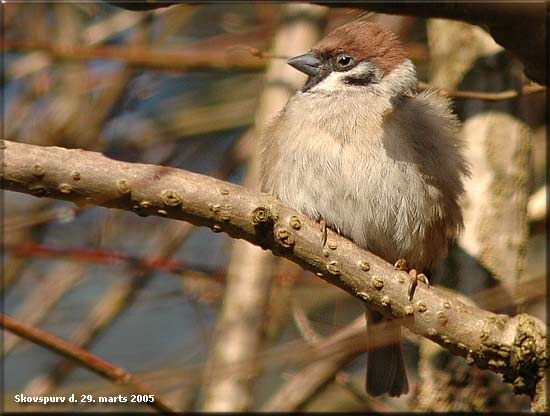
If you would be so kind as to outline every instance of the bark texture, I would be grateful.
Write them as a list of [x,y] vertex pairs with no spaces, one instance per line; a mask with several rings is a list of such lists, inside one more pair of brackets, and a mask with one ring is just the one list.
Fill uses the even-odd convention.
[[206,176],[168,167],[116,161],[97,153],[81,150],[38,146],[2,141],[0,145],[4,153],[2,183],[4,189],[45,197],[67,200],[83,205],[96,205],[133,211],[139,215],[157,215],[190,222],[198,226],[206,226],[217,232],[225,232],[235,238],[244,239],[300,265],[361,300],[385,315],[403,319],[402,323],[412,331],[441,345],[454,354],[466,357],[468,363],[503,374],[506,381],[513,383],[516,392],[534,395],[537,382],[542,378],[546,366],[544,325],[537,319],[525,314],[515,316],[499,315],[465,304],[444,290],[420,284],[411,302],[407,295],[407,275],[382,259],[357,247],[350,241],[329,230],[327,244],[330,250],[323,249],[321,235],[318,225],[303,215],[285,206],[273,197]]

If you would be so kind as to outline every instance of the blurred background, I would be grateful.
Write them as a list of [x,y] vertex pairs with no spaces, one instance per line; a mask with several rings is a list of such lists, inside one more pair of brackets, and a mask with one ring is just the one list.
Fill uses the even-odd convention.
[[[451,251],[448,261],[429,276],[432,282],[459,291],[485,309],[511,314],[521,311],[545,319],[546,126],[545,93],[524,76],[521,65],[478,27],[456,21],[395,16],[342,8],[334,9],[306,4],[262,4],[258,3],[181,5],[136,13],[101,2],[7,4],[3,6],[4,48],[4,138],[20,142],[97,151],[115,159],[177,167],[256,187],[257,141],[264,127],[305,79],[285,64],[285,58],[304,53],[329,30],[359,17],[377,21],[397,33],[417,70],[421,88],[435,86],[454,99],[454,108],[461,119],[472,170],[464,202],[465,231]],[[22,322],[57,335],[134,374],[176,411],[200,411],[516,411],[530,409],[527,396],[515,396],[499,376],[473,367],[404,329],[404,349],[412,392],[398,399],[370,398],[364,392],[366,357],[344,341],[335,355],[322,352],[361,328],[362,303],[295,265],[241,241],[178,221],[101,208],[79,208],[70,203],[4,192],[3,311]],[[3,411],[155,411],[143,403],[108,404],[88,403],[43,406],[15,403],[15,395],[129,395],[132,390],[101,377],[45,349],[3,330]]]

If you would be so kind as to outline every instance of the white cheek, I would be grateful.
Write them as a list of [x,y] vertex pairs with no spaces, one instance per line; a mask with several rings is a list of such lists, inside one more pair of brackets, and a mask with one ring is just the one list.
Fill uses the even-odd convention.
[[312,92],[323,91],[327,91],[327,92],[340,90],[346,86],[343,80],[344,76],[346,76],[346,73],[340,72],[332,72],[329,76],[324,79],[312,88],[311,89]]

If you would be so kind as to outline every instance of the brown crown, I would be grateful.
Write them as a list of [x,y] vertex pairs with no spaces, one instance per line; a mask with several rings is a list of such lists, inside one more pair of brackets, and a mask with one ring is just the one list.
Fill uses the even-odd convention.
[[392,32],[373,22],[361,21],[353,21],[335,29],[323,38],[318,44],[314,46],[313,51],[319,54],[328,54],[332,55],[345,52],[350,54],[358,61],[368,60],[379,67],[385,73],[389,73],[405,59],[405,55],[401,44],[397,38]]

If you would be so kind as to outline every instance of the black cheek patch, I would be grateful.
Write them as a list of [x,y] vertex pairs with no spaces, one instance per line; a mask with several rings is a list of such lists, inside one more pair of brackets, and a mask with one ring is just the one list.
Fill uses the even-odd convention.
[[366,73],[352,75],[348,76],[343,79],[344,82],[349,85],[360,86],[365,86],[370,84],[374,82],[376,82],[375,75],[374,71],[370,71]]

